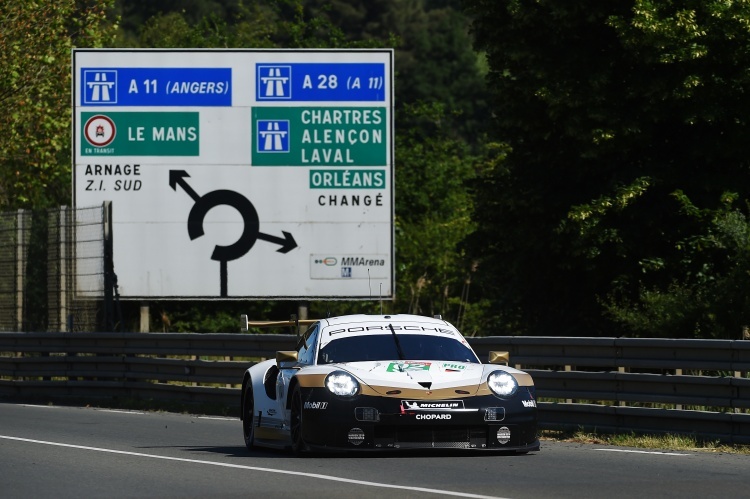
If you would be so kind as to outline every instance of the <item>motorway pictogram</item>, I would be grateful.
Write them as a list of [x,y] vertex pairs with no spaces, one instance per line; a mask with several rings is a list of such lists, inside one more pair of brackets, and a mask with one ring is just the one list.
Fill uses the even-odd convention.
[[227,262],[238,259],[248,253],[258,239],[281,246],[276,252],[287,253],[298,246],[291,233],[282,230],[283,237],[274,236],[260,232],[260,223],[257,211],[251,202],[246,197],[235,191],[221,189],[212,191],[202,196],[198,195],[187,182],[185,178],[190,176],[185,170],[169,170],[169,184],[175,192],[178,184],[195,202],[188,216],[187,225],[189,237],[192,241],[204,235],[203,223],[208,212],[213,208],[220,205],[226,205],[235,208],[243,218],[244,227],[241,235],[238,240],[229,246],[216,245],[210,259],[220,261],[220,283],[221,297],[227,297],[227,283],[228,279]]
[[291,99],[291,67],[287,65],[280,66],[272,65],[257,65],[258,79],[258,91],[260,99]]
[[83,99],[86,104],[117,104],[117,70],[88,70],[83,72],[84,76],[84,86]]

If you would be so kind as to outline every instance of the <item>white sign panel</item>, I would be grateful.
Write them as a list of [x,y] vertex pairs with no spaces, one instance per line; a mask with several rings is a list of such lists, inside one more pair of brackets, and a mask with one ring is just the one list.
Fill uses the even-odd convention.
[[126,299],[167,298],[347,299],[392,298],[394,286],[393,193],[393,50],[77,50],[73,51],[74,206],[83,207],[113,201],[114,266],[121,296]]

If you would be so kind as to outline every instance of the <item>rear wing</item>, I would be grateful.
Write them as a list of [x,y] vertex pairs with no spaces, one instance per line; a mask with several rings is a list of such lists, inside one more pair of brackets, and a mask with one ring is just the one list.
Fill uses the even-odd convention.
[[286,326],[295,327],[298,332],[299,330],[299,326],[305,326],[310,325],[318,321],[317,319],[298,319],[294,314],[289,320],[283,321],[249,321],[247,314],[242,314],[240,318],[241,322],[241,330],[246,333],[250,327],[255,327],[259,328],[266,327],[281,327]]

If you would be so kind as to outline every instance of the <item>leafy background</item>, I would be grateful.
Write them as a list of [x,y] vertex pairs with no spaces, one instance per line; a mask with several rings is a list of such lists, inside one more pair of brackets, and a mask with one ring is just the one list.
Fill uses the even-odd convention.
[[[0,211],[69,205],[71,184],[70,50],[74,47],[129,47],[314,48],[393,47],[395,52],[397,294],[394,302],[310,302],[311,317],[357,312],[403,312],[444,316],[470,335],[522,334],[531,335],[741,338],[750,317],[750,227],[747,220],[750,179],[750,3],[713,0],[580,0],[574,3],[549,0],[257,0],[7,0],[0,4],[0,175]],[[258,320],[285,318],[297,311],[297,302],[151,302],[152,329],[195,332],[236,331],[240,312]],[[124,302],[124,329],[138,330],[138,303]]]

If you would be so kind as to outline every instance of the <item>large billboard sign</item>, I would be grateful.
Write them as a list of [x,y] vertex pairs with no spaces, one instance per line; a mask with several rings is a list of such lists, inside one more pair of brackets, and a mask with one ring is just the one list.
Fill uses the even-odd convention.
[[235,299],[392,299],[394,286],[393,50],[73,50],[73,206],[82,207],[112,201],[115,270],[121,297],[128,299]]

